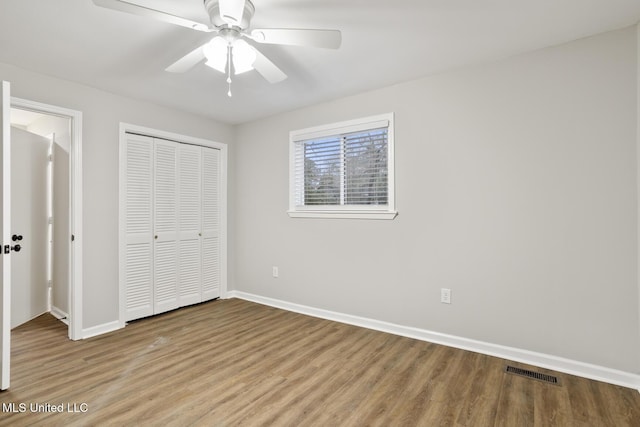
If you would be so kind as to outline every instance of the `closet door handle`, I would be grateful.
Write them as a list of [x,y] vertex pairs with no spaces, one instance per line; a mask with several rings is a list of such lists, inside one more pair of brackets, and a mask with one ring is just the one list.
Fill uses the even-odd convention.
[[154,238],[155,239],[157,240],[158,239],[158,235],[155,235]]

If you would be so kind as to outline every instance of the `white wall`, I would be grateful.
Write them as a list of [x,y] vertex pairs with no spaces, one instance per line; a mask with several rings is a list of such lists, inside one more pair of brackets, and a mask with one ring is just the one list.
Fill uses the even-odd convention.
[[68,153],[70,150],[70,143],[71,139],[70,132],[70,120],[67,118],[59,117],[51,115],[39,115],[41,116],[27,126],[28,131],[44,136],[50,135],[51,133],[55,133],[55,143]]
[[[232,127],[206,118],[112,94],[85,86],[35,73],[6,64],[0,64],[0,79],[12,82],[12,96],[81,111],[83,115],[83,214],[84,218],[83,299],[83,329],[114,322],[118,320],[118,142],[119,122],[125,122],[171,132],[227,143],[232,143],[234,134]],[[233,157],[233,147],[229,146],[229,154]],[[233,281],[232,271],[228,280]]]
[[[640,342],[637,261],[637,228],[636,95],[637,75],[636,28],[628,28],[492,63],[440,74],[280,115],[238,127],[237,135],[235,252],[236,290],[329,310],[567,358],[633,373],[640,373]],[[290,130],[388,112],[395,112],[397,220],[391,221],[295,219],[288,218],[288,134]],[[452,305],[439,303],[440,287],[452,288]],[[280,278],[272,279],[270,266],[279,266]]]

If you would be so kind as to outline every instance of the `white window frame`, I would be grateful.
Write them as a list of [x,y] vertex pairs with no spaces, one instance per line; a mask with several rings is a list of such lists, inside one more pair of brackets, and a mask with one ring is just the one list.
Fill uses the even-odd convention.
[[[289,206],[288,215],[293,218],[329,218],[352,219],[381,219],[392,220],[398,215],[395,206],[395,174],[394,145],[394,113],[384,114],[297,130],[290,132],[289,145]],[[296,146],[303,141],[315,138],[319,138],[354,132],[380,128],[381,127],[388,127],[387,142],[388,195],[387,205],[332,205],[296,206]]]

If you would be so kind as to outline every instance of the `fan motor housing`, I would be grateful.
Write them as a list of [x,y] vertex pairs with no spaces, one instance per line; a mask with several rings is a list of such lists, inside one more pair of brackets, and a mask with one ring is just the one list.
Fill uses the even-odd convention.
[[[217,27],[221,27],[228,26],[228,23],[222,19],[220,12],[218,0],[204,0],[204,5],[207,12],[210,18],[212,24]],[[255,12],[255,8],[253,4],[250,0],[245,0],[244,10],[243,14],[242,19],[238,27],[243,30],[249,27],[252,18]]]

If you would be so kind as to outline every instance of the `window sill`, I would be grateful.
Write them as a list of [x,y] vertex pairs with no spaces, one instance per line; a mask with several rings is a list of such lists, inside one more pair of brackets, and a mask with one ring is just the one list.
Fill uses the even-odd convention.
[[337,219],[363,219],[386,220],[393,220],[398,215],[398,211],[287,211],[290,218],[314,218]]

